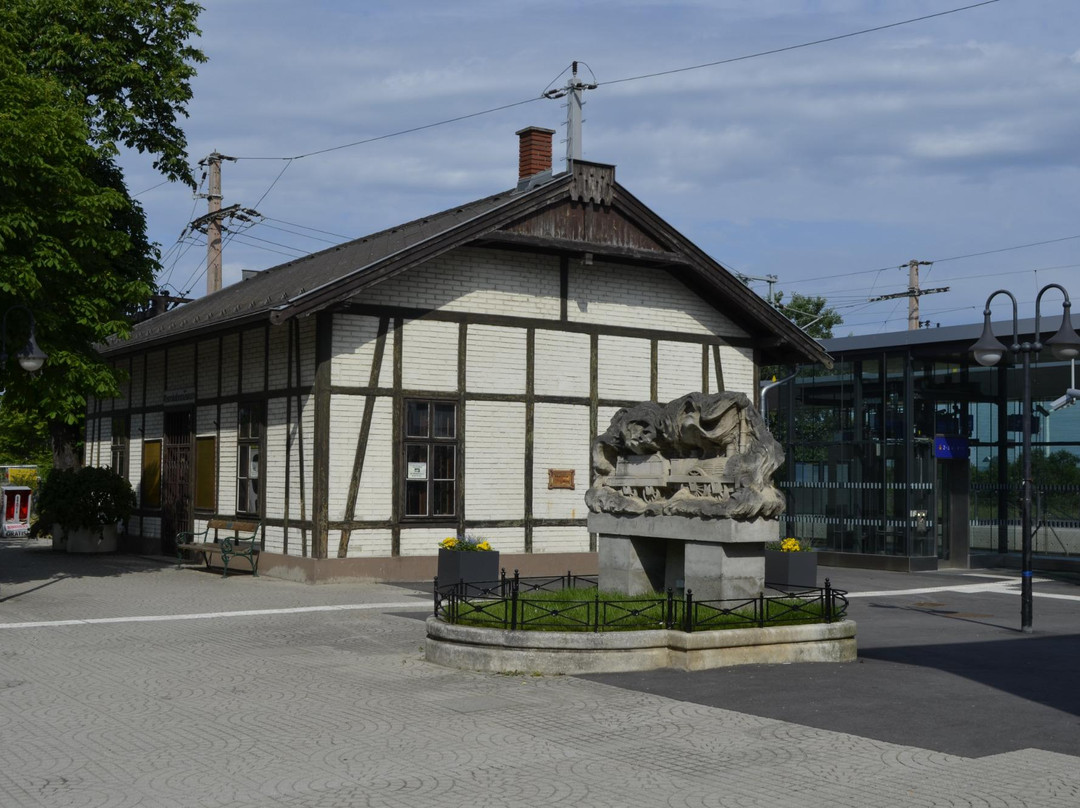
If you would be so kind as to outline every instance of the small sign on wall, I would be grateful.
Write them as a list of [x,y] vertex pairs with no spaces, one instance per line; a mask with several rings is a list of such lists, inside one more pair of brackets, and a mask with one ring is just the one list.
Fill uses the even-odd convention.
[[409,462],[407,465],[407,480],[427,480],[427,463],[423,462]]
[[548,469],[549,476],[548,489],[562,489],[575,490],[575,485],[574,478],[575,470],[570,470]]

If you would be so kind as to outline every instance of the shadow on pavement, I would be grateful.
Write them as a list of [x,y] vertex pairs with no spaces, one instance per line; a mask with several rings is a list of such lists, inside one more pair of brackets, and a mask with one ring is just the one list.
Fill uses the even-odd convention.
[[859,658],[931,669],[967,679],[984,687],[1080,717],[1080,689],[1076,683],[1077,672],[1080,668],[1080,634],[1042,637],[1019,636],[1015,638],[983,642],[935,645],[916,645],[865,649],[860,651]]
[[163,566],[162,562],[143,557],[114,553],[90,554],[74,554],[53,550],[50,544],[21,541],[17,542],[3,541],[0,545],[0,602],[17,595],[8,591],[7,586],[30,583],[39,585],[20,590],[19,595],[46,585],[45,583],[67,578],[94,578],[115,577],[128,574],[157,571]]

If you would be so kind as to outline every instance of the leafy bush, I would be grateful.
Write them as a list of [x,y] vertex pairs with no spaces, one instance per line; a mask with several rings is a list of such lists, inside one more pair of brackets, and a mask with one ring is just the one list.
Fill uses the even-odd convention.
[[39,476],[36,468],[12,468],[8,473],[9,484],[29,487],[36,490],[39,482]]
[[78,469],[53,469],[41,486],[38,502],[41,523],[46,525],[59,524],[65,532],[82,528],[90,529],[125,521],[132,513],[136,505],[135,493],[127,480],[109,468],[86,467]]

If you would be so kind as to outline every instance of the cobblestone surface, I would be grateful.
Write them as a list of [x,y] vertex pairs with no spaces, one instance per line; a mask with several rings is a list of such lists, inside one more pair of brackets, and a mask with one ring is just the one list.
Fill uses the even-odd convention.
[[[191,808],[293,808],[552,805],[611,806],[728,806],[774,808],[818,806],[1069,806],[1080,805],[1080,758],[1030,749],[975,760],[699,705],[569,677],[479,674],[439,668],[421,660],[427,597],[400,587],[377,585],[310,586],[241,575],[223,581],[216,576],[136,558],[72,558],[10,543],[0,546],[0,805],[6,808],[72,806]],[[298,611],[236,616],[228,612],[284,608]],[[217,614],[196,619],[95,620]]]

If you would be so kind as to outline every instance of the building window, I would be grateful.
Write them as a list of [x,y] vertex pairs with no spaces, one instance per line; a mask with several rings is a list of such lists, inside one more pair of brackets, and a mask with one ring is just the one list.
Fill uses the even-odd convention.
[[404,423],[405,484],[404,489],[405,503],[404,516],[409,517],[446,517],[455,515],[457,468],[457,406],[454,402],[434,400],[406,400]]
[[262,403],[242,403],[238,408],[238,430],[237,434],[238,450],[237,475],[237,513],[258,515],[260,506],[261,444],[264,419],[264,409]]
[[112,417],[111,460],[112,469],[118,474],[127,478],[129,474],[128,460],[129,450],[129,422],[127,416]]
[[143,508],[159,509],[161,505],[162,440],[148,440],[143,442],[142,473],[140,488]]
[[196,437],[194,507],[198,510],[214,511],[216,507],[216,437],[212,436]]

